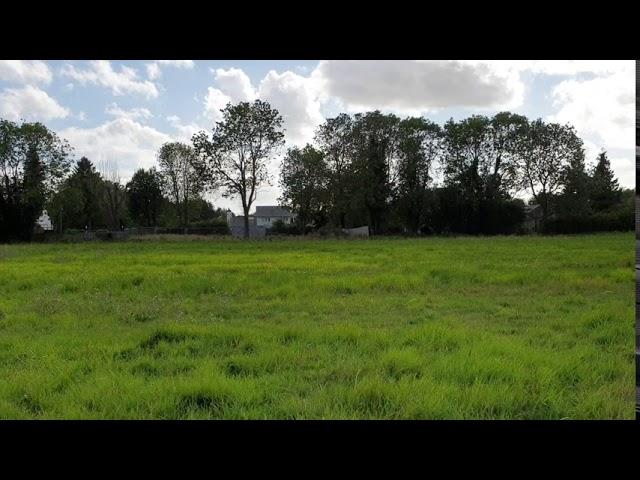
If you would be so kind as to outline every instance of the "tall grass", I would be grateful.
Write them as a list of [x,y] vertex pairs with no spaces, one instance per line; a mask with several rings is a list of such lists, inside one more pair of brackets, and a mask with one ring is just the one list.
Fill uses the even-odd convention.
[[505,418],[528,419],[634,418],[633,234],[604,234],[587,236],[340,241],[160,241],[43,245],[0,245],[0,418]]

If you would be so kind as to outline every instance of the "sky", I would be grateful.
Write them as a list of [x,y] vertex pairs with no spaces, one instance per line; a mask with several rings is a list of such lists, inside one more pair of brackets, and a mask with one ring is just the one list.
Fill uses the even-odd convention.
[[[312,142],[316,126],[341,112],[357,113],[376,109],[401,116],[421,115],[441,124],[452,118],[458,120],[474,114],[490,115],[506,110],[536,119],[572,124],[584,142],[588,165],[593,164],[598,153],[605,148],[621,186],[635,188],[635,61],[548,60],[450,61],[369,60],[289,61],[206,61],[202,60],[68,61],[0,60],[0,118],[42,122],[71,144],[75,161],[84,155],[97,165],[108,163],[116,167],[122,180],[127,181],[136,169],[154,167],[159,146],[168,141],[190,141],[191,135],[202,130],[210,132],[226,104],[259,98],[268,102],[283,115],[287,147]],[[256,205],[277,205],[280,155],[271,161],[272,185],[259,190]],[[241,212],[239,199],[226,199],[216,192],[206,195],[217,206]]]

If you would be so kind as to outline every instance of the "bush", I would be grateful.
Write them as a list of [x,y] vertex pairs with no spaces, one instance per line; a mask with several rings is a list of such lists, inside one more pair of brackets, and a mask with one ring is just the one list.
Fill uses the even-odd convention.
[[300,229],[297,224],[286,224],[281,220],[277,220],[271,228],[267,229],[267,234],[288,235],[299,235],[302,233]]
[[343,232],[341,228],[328,225],[325,225],[317,230],[315,233],[319,236],[324,238],[327,237],[345,237],[348,235]]
[[193,222],[190,222],[189,229],[200,229],[207,234],[227,235],[231,233],[227,222],[225,218],[217,217],[212,219]]
[[547,221],[543,227],[543,232],[547,234],[562,234],[583,233],[613,231],[629,231],[635,229],[635,210],[627,208],[618,208],[618,209],[602,212],[598,212],[584,217],[568,216],[558,217]]
[[515,233],[525,218],[523,201],[518,199],[508,199],[502,198],[473,200],[462,197],[459,191],[453,188],[443,188],[436,191],[427,212],[425,224],[421,229],[421,233],[450,234],[478,234],[487,235]]

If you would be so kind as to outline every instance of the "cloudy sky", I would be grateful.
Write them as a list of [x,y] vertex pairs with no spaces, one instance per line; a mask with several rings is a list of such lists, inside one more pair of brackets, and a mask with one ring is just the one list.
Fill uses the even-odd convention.
[[[270,103],[284,116],[287,144],[292,145],[311,141],[315,127],[325,119],[341,112],[357,112],[377,109],[402,115],[423,115],[441,124],[450,118],[459,119],[475,114],[491,114],[505,110],[547,120],[573,124],[585,143],[588,161],[592,162],[600,149],[607,148],[614,169],[624,187],[634,187],[635,141],[635,61],[264,61],[206,61],[174,60],[152,61],[10,61],[0,61],[0,117],[12,120],[41,121],[71,143],[76,158],[86,156],[97,164],[105,160],[116,164],[123,179],[127,180],[136,168],[154,166],[158,149],[162,143],[173,140],[188,141],[197,130],[210,130],[226,103],[260,98]],[[273,162],[274,186],[261,189],[256,204],[274,204],[278,196],[277,181],[278,159]],[[239,201],[212,196],[215,205],[239,210]]]

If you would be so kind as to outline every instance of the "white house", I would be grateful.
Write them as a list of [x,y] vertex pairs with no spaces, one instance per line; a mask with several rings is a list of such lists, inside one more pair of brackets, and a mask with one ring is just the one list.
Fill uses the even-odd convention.
[[44,230],[46,231],[51,230],[53,230],[53,225],[51,220],[47,212],[43,211],[40,217],[36,220],[36,225],[40,227]]
[[255,218],[256,224],[259,227],[271,228],[276,221],[281,220],[285,225],[289,225],[295,223],[296,215],[289,211],[287,208],[278,206],[256,206],[255,214],[251,215]]
[[[249,221],[250,237],[264,237],[266,234],[266,230],[272,227],[276,221],[280,220],[285,224],[289,225],[295,222],[296,216],[287,209],[279,206],[257,206],[254,214],[249,215]],[[227,209],[227,221],[232,235],[239,237],[244,236],[244,216],[235,214]]]

